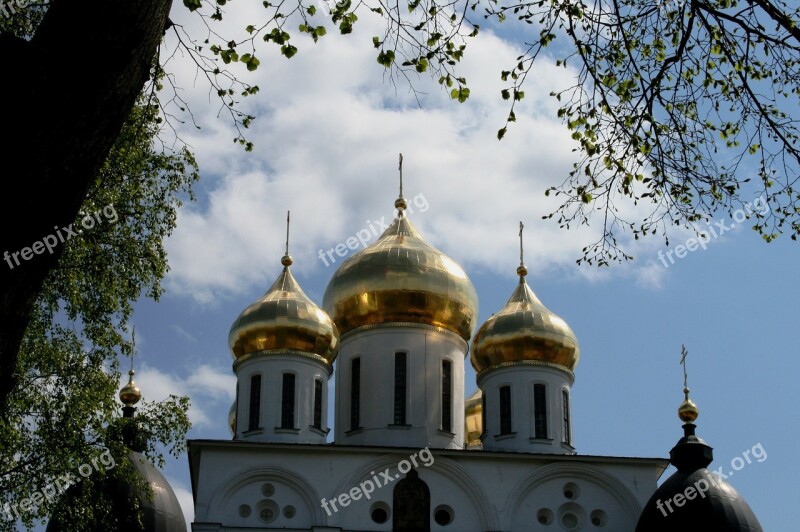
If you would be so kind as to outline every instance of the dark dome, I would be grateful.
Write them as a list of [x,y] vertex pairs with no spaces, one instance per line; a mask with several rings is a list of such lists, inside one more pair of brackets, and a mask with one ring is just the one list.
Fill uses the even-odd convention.
[[[151,487],[153,495],[151,500],[144,494],[139,495],[138,500],[142,510],[142,528],[133,525],[133,513],[129,503],[132,488],[128,483],[115,479],[107,478],[95,484],[95,490],[102,490],[103,494],[97,496],[107,498],[111,506],[111,512],[119,520],[121,528],[117,530],[152,532],[186,532],[187,528],[181,507],[173,490],[161,472],[140,453],[131,451],[128,456],[140,476]],[[58,506],[47,526],[47,532],[61,532],[70,529],[60,524],[59,515],[68,510],[71,500],[75,498],[86,482],[77,481],[77,483],[69,488],[64,496],[59,502]],[[107,529],[99,524],[90,525],[86,530],[93,532],[106,532]]]
[[636,532],[751,532],[764,530],[747,503],[733,487],[715,473],[706,469],[713,459],[712,448],[694,434],[694,424],[685,424],[686,434],[670,452],[670,461],[678,470],[659,487],[644,507],[636,528]]

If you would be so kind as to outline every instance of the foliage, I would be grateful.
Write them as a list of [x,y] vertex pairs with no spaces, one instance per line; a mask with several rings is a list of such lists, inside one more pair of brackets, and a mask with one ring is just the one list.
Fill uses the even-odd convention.
[[[629,228],[636,238],[664,231],[667,224],[690,225],[721,209],[731,214],[749,200],[762,195],[769,207],[768,214],[756,213],[754,228],[768,242],[787,229],[794,241],[800,231],[800,195],[796,189],[800,159],[797,110],[800,93],[800,36],[795,21],[800,21],[800,10],[779,1],[694,0],[688,1],[615,0],[611,2],[531,2],[518,9],[506,5],[491,9],[492,14],[514,12],[518,19],[540,25],[539,37],[511,70],[503,73],[515,95],[543,49],[559,37],[569,42],[555,63],[575,68],[578,74],[574,86],[553,93],[560,103],[559,113],[579,145],[579,158],[565,183],[547,190],[564,198],[556,214],[561,227],[588,222],[594,210],[604,219],[604,232],[600,240],[584,249],[584,260],[607,265],[609,259],[630,258],[617,246],[616,231]],[[647,216],[637,222],[620,219],[619,199],[652,205]]]
[[[155,151],[153,142],[158,130],[158,106],[142,98],[128,119],[121,134],[87,196],[74,227],[78,235],[67,240],[57,268],[50,272],[24,337],[17,367],[18,381],[0,425],[0,505],[22,502],[65,474],[78,475],[78,467],[96,461],[105,448],[111,448],[120,464],[124,464],[124,453],[109,432],[121,412],[115,398],[119,387],[118,355],[132,353],[131,341],[123,334],[132,313],[132,304],[143,295],[157,299],[163,290],[159,282],[168,269],[163,242],[175,226],[176,213],[183,197],[191,197],[191,184],[198,178],[194,157],[186,150],[170,154]],[[173,397],[160,403],[144,403],[136,417],[150,439],[145,454],[160,463],[164,445],[176,456],[185,449],[184,437],[188,427],[188,398]],[[53,503],[44,499],[27,512],[19,512],[26,527],[47,516]],[[14,526],[3,511],[2,524],[11,530]]]

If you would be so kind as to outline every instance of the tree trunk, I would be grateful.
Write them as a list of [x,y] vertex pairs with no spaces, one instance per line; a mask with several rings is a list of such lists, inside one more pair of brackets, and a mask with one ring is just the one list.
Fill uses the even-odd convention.
[[0,83],[5,129],[10,139],[0,144],[0,156],[5,176],[5,192],[0,194],[0,218],[2,222],[0,276],[0,412],[5,413],[7,401],[17,379],[16,370],[19,348],[34,304],[47,275],[56,265],[63,250],[63,242],[81,235],[71,235],[66,229],[75,221],[90,184],[107,156],[150,73],[171,7],[171,0],[52,0],[49,10],[32,39],[28,41],[0,34],[0,55],[3,59],[5,79]]

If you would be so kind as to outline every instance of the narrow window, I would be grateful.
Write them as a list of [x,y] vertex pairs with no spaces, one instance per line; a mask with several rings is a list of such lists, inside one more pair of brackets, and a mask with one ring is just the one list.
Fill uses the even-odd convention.
[[487,423],[487,413],[486,398],[486,394],[482,393],[481,399],[482,403],[481,418],[482,425],[481,426],[482,430],[481,435],[482,436],[488,432]]
[[322,430],[322,382],[320,379],[315,379],[314,384],[314,402],[313,423],[313,427]]
[[512,433],[511,414],[511,387],[507,385],[505,386],[501,386],[499,390],[500,408],[500,434],[503,435]]
[[452,363],[448,360],[444,360],[442,363],[442,389],[441,393],[442,407],[442,416],[441,425],[443,431],[452,432]]
[[393,423],[396,425],[406,425],[406,414],[407,396],[406,385],[407,363],[407,355],[403,352],[398,352],[395,354],[394,375],[394,419]]
[[255,375],[251,377],[250,386],[249,417],[248,430],[254,430],[259,428],[260,422],[260,406],[261,384],[261,375]]
[[237,378],[236,388],[236,392],[234,404],[234,425],[233,429],[234,435],[237,433],[240,422],[238,418],[238,407],[241,401],[240,394],[240,383]]
[[351,362],[351,382],[350,411],[350,429],[353,430],[360,427],[360,393],[361,383],[360,358],[354,358]]
[[546,394],[546,389],[544,384],[534,384],[534,438],[541,439],[547,439],[547,417]]
[[563,442],[567,444],[571,445],[570,419],[569,406],[569,393],[565,388],[562,392],[563,422]]
[[295,428],[295,418],[294,414],[295,408],[295,375],[291,373],[283,373],[282,392],[281,428]]

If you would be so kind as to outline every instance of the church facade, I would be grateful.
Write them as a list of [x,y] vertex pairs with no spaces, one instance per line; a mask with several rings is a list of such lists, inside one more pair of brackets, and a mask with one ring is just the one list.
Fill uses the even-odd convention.
[[[427,243],[405,214],[406,202],[401,193],[396,201],[397,217],[376,242],[345,260],[329,282],[321,307],[308,298],[292,275],[288,244],[281,273],[268,292],[242,312],[231,328],[229,339],[238,386],[230,418],[232,440],[190,440],[188,444],[195,513],[192,531],[263,530],[332,531],[446,531],[461,532],[577,530],[633,531],[670,460],[662,459],[579,455],[573,446],[570,393],[580,352],[576,337],[566,322],[546,308],[527,284],[521,240],[519,278],[506,305],[477,328],[478,295],[462,267]],[[464,366],[467,355],[476,372],[479,391],[466,400]],[[328,420],[329,382],[335,377],[334,420]]]

